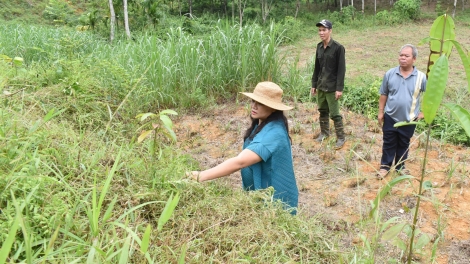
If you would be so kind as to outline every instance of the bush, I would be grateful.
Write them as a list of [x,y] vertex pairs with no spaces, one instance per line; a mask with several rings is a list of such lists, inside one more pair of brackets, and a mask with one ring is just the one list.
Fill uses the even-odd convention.
[[286,16],[280,23],[276,23],[275,25],[277,29],[278,32],[282,32],[283,29],[283,35],[282,42],[285,43],[290,43],[300,39],[303,33],[304,23],[299,20],[295,19],[295,18],[290,16]]
[[397,11],[401,16],[403,18],[405,18],[415,20],[419,18],[420,12],[421,1],[419,0],[398,0],[398,1],[394,3],[393,9]]
[[345,6],[340,12],[336,11],[335,11],[329,16],[332,22],[338,22],[344,25],[349,25],[354,21],[355,17],[356,11],[355,7],[351,6]]
[[381,79],[364,79],[365,88],[360,86],[356,87],[345,86],[343,97],[343,106],[349,109],[354,112],[362,114],[367,117],[371,119],[375,119],[377,115],[379,96],[379,90],[381,83]]
[[392,11],[390,12],[386,10],[385,10],[378,12],[376,15],[376,20],[377,24],[383,25],[387,25],[389,26],[399,24],[403,19],[397,11]]
[[[450,113],[446,113],[439,110],[432,124],[433,128],[431,131],[431,137],[438,139],[442,142],[446,142],[454,144],[459,144],[470,145],[470,138],[466,135],[465,131],[459,123],[459,122],[452,117]],[[427,128],[423,126],[417,126],[417,132],[421,133]]]
[[73,24],[77,19],[71,7],[66,1],[62,0],[50,0],[44,11],[43,15],[45,18],[50,20],[55,23],[64,24]]

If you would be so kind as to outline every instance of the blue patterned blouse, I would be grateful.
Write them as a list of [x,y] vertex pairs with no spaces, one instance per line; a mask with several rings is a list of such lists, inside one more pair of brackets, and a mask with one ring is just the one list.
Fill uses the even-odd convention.
[[244,190],[253,190],[264,189],[271,186],[274,188],[274,198],[279,199],[285,203],[287,208],[290,207],[294,208],[293,215],[298,204],[298,190],[294,173],[290,140],[283,121],[279,120],[268,123],[251,141],[249,137],[244,141],[243,149],[248,149],[254,152],[263,160],[241,170],[243,186]]

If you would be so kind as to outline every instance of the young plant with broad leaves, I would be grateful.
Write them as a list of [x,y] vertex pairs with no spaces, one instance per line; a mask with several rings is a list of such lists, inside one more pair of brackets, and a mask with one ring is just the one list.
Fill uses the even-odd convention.
[[[467,79],[467,88],[470,93],[470,61],[469,54],[465,49],[455,38],[455,24],[451,17],[444,14],[436,19],[431,27],[430,36],[422,40],[420,44],[429,43],[430,49],[427,72],[428,80],[426,90],[421,105],[421,109],[424,115],[424,123],[427,127],[426,139],[424,157],[421,170],[421,175],[418,180],[419,184],[418,192],[416,194],[416,205],[413,209],[414,214],[412,223],[403,223],[396,219],[390,220],[387,223],[391,221],[397,223],[388,228],[382,235],[382,240],[388,240],[402,250],[407,254],[407,263],[411,263],[413,254],[417,250],[419,250],[431,241],[428,235],[421,232],[417,226],[418,215],[421,199],[425,191],[432,188],[431,182],[423,180],[426,173],[427,156],[429,147],[429,141],[433,122],[439,108],[442,105],[447,108],[458,121],[470,138],[470,115],[468,110],[461,106],[455,103],[442,103],[443,98],[447,83],[449,72],[449,63],[448,59],[454,47],[457,51],[462,61]],[[381,200],[390,190],[395,185],[403,181],[412,179],[413,177],[409,175],[405,175],[394,179],[387,184],[377,197],[372,204],[371,216],[376,216],[377,209]],[[398,122],[395,127],[412,124],[422,125],[422,122]],[[403,241],[397,236],[403,231],[409,240]]]
[[2,54],[0,54],[0,60],[2,60],[12,66],[12,69],[15,69],[16,74],[18,74],[18,70],[26,71],[23,66],[24,62],[24,60],[22,57],[18,57],[10,58],[9,56]]
[[162,154],[161,147],[163,143],[158,141],[159,139],[158,135],[163,135],[172,142],[176,142],[176,135],[173,130],[173,123],[168,115],[178,115],[174,110],[167,109],[157,113],[143,113],[136,116],[141,122],[146,122],[138,129],[147,128],[149,130],[142,130],[140,135],[138,138],[138,142],[140,143],[148,137],[154,134],[153,143],[152,141],[151,149],[152,155],[155,157],[156,150],[159,149],[159,156]]

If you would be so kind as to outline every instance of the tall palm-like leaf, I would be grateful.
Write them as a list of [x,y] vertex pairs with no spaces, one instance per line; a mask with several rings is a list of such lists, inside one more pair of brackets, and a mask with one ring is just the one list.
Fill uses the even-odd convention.
[[436,19],[431,27],[429,39],[430,45],[430,53],[428,61],[427,74],[428,76],[434,64],[441,55],[441,54],[445,54],[448,58],[450,56],[453,46],[451,42],[446,42],[446,40],[455,40],[455,25],[452,19],[445,14]]

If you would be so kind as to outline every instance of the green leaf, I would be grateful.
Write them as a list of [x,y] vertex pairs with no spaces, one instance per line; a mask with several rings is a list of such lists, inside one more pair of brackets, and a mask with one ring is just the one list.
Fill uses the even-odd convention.
[[424,181],[423,184],[423,190],[431,190],[433,187],[431,182],[429,181]]
[[431,240],[428,234],[422,233],[418,240],[417,239],[416,243],[413,248],[416,249],[420,249],[427,245]]
[[9,56],[2,54],[0,54],[0,59],[1,59],[7,62],[8,63],[12,61],[12,57],[11,59]]
[[90,249],[88,253],[87,262],[85,263],[90,264],[96,263],[95,262],[95,261],[96,245],[98,241],[99,240],[95,239],[94,238],[93,243],[90,247]]
[[466,73],[467,79],[467,88],[470,93],[470,58],[469,56],[464,49],[460,44],[460,43],[454,40],[449,40],[453,43],[457,50],[459,54],[462,61],[463,66]]
[[172,130],[173,128],[173,124],[170,118],[166,115],[160,115],[160,118],[164,125],[166,127]]
[[181,254],[179,258],[178,259],[178,264],[185,264],[186,262],[185,260],[187,248],[187,244],[184,244],[181,250]]
[[370,214],[369,212],[370,217],[373,217],[378,209],[378,206],[381,201],[389,192],[393,186],[405,180],[414,178],[413,176],[409,175],[404,175],[395,178],[389,182],[383,187],[377,196],[372,203],[372,208]]
[[[44,259],[47,259],[48,253],[49,255],[50,250],[52,250],[55,242],[58,236],[60,229],[60,224],[56,229],[49,241],[48,244],[48,245],[44,253]],[[42,262],[44,263],[46,261]]]
[[138,138],[138,143],[140,143],[151,134],[153,130],[144,131],[146,130],[144,130]]
[[421,45],[429,43],[431,40],[431,36],[430,38],[429,36],[421,40],[418,44],[419,45]]
[[402,230],[408,223],[399,223],[395,225],[390,227],[387,231],[383,233],[382,238],[382,239],[387,241],[390,240],[394,239]]
[[443,105],[450,110],[453,115],[459,122],[462,127],[465,131],[468,137],[470,137],[470,115],[468,111],[460,106],[456,104],[452,103],[447,103]]
[[56,116],[57,116],[64,112],[67,109],[63,109],[57,112],[56,111],[55,109],[51,109],[46,115],[43,119],[44,124],[45,123],[47,122]]
[[127,238],[124,243],[123,248],[122,246],[119,262],[119,264],[125,264],[129,263],[129,254],[130,244],[132,236],[129,234]]
[[451,42],[447,42],[444,40],[455,40],[455,26],[453,21],[451,17],[444,14],[436,19],[433,24],[430,31],[430,53],[428,63],[427,74],[429,77],[429,74],[432,69],[434,64],[441,55],[444,54],[448,57],[450,56],[453,46]]
[[400,250],[405,251],[406,251],[407,246],[406,246],[405,242],[398,238],[396,238],[390,242],[392,243],[390,244],[394,245],[400,249]]
[[400,122],[398,122],[394,124],[394,127],[399,127],[409,125],[416,125],[421,124],[423,123],[412,121],[413,122],[402,121]]
[[173,124],[171,120],[168,116],[160,114],[160,119],[161,119],[164,126],[166,130],[167,130],[169,134],[168,136],[174,141],[176,141],[176,135],[173,130]]
[[143,113],[138,115],[137,114],[136,119],[140,119],[140,121],[143,121],[149,117],[153,117],[157,115],[153,113]]
[[386,221],[382,226],[380,230],[382,232],[391,224],[397,222],[397,220],[400,218],[396,217],[392,217],[392,218]]
[[148,224],[145,231],[140,245],[142,253],[145,254],[147,252],[150,240],[151,230],[151,226],[152,225]]
[[2,246],[0,252],[0,263],[6,263],[6,259],[8,258],[11,248],[14,242],[16,237],[16,233],[19,227],[20,223],[20,214],[17,214],[13,222],[12,223],[6,239],[6,240],[2,242]]
[[178,115],[179,114],[175,111],[170,109],[167,109],[162,111],[161,110],[160,115],[165,114],[165,115],[168,114],[174,115]]
[[114,206],[117,201],[117,195],[115,195],[115,196],[111,202],[108,206],[108,207],[104,215],[103,214],[103,218],[102,222],[105,222],[111,217]]
[[173,130],[165,126],[164,125],[165,129],[169,132],[164,134],[171,139],[175,142],[176,142],[177,138],[176,139],[176,135]]
[[158,231],[161,231],[164,225],[170,218],[173,212],[179,201],[179,193],[177,193],[173,199],[173,194],[171,195],[166,204],[164,209],[163,210],[161,215],[159,218],[157,228]]
[[13,62],[13,63],[16,67],[20,67],[22,66],[24,61],[23,58],[19,57],[14,57]]
[[422,109],[426,123],[431,124],[435,117],[442,100],[446,86],[446,84],[448,77],[448,60],[446,56],[442,55],[436,62],[429,75],[427,83],[426,91],[423,98],[422,105]]

